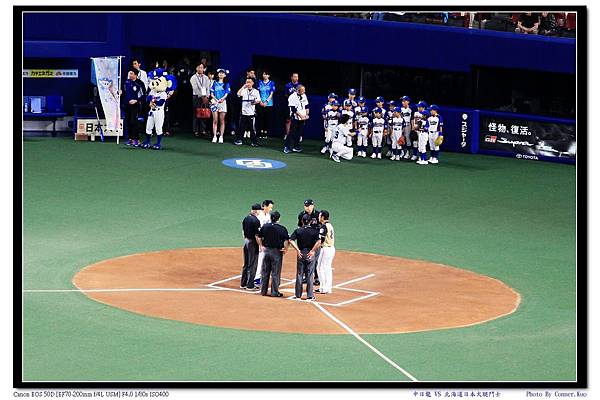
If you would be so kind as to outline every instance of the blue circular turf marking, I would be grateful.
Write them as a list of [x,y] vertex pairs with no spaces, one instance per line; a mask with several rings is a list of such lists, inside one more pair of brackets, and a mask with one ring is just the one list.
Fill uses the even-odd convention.
[[287,165],[283,162],[276,160],[265,159],[249,158],[233,158],[231,159],[227,159],[222,161],[223,164],[227,166],[232,168],[243,169],[258,170],[275,169],[285,168]]

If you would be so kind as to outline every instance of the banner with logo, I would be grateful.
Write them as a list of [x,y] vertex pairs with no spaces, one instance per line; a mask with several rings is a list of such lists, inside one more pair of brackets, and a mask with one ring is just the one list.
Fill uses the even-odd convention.
[[22,77],[25,78],[78,78],[78,69],[22,69]]
[[113,131],[118,130],[120,118],[119,72],[119,57],[107,57],[105,58],[91,58],[94,65],[95,73],[99,96],[100,97],[106,120],[107,129]]
[[537,120],[505,116],[487,115],[482,112],[479,117],[479,152],[484,153],[507,153],[517,158],[524,159],[557,161],[574,163],[576,158],[576,136],[574,123]]

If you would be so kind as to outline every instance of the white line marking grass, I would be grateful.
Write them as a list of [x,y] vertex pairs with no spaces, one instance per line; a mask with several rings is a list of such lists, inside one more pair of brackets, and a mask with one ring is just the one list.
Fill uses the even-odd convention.
[[335,288],[340,288],[343,286],[369,278],[375,276],[375,274],[370,274],[365,276],[357,278],[352,280],[337,284],[338,285],[332,286]]
[[327,316],[349,333],[387,362],[387,363],[398,370],[407,377],[414,382],[419,382],[416,378],[404,369],[398,365],[365,340],[348,326],[324,308],[317,302],[312,302],[315,306]]

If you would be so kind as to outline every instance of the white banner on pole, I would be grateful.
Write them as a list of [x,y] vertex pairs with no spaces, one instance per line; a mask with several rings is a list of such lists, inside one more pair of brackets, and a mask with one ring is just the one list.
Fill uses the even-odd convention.
[[120,105],[119,82],[119,67],[120,61],[119,57],[106,57],[104,58],[91,58],[94,64],[99,95],[106,119],[106,126],[108,130],[114,131],[118,130],[120,121]]

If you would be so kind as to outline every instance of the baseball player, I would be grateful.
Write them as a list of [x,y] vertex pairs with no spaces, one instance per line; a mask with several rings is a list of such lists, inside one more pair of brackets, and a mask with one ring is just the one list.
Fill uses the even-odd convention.
[[314,292],[324,294],[328,294],[332,293],[332,264],[335,254],[334,242],[335,238],[334,229],[332,225],[329,221],[330,216],[328,211],[322,210],[319,215],[319,219],[321,226],[319,233],[321,241],[321,251],[318,260],[318,265],[319,275],[321,278],[321,287]]
[[370,124],[370,120],[368,116],[368,110],[366,106],[361,106],[359,114],[356,119],[357,129],[357,156],[365,158],[368,146],[368,139]]
[[350,120],[350,114],[343,114],[340,118],[339,123],[335,130],[332,141],[331,151],[331,158],[336,162],[340,162],[340,157],[350,161],[353,157],[353,148],[347,146],[348,138],[350,138],[350,144],[352,136],[355,136],[353,129],[349,127],[348,123]]
[[415,118],[415,130],[418,135],[418,150],[421,158],[417,162],[417,164],[424,165],[428,165],[426,150],[427,152],[427,143],[429,139],[429,134],[427,124],[427,120],[430,116],[429,111],[425,110],[416,112],[420,115]]
[[354,109],[355,113],[355,115],[358,115],[359,114],[362,107],[366,107],[366,100],[363,96],[359,96],[357,99],[357,105]]
[[322,154],[324,154],[330,149],[333,132],[338,124],[338,121],[341,115],[339,108],[339,102],[335,99],[331,104],[329,109],[323,115],[325,127],[324,136],[325,142],[324,146],[321,151]]
[[394,110],[396,106],[396,101],[392,100],[388,102],[388,110],[386,110],[385,116],[388,128],[388,133],[385,137],[385,141],[388,147],[388,150],[386,154],[386,158],[392,156],[391,133],[391,124]]
[[427,128],[429,135],[429,143],[431,155],[428,163],[439,164],[439,152],[440,146],[443,141],[443,118],[438,114],[439,108],[436,104],[432,104],[429,109],[431,115],[427,118]]
[[370,158],[375,158],[382,159],[381,155],[382,143],[384,135],[384,132],[387,128],[386,120],[383,116],[383,112],[386,111],[378,107],[373,110],[373,118],[371,122],[372,129],[371,130],[371,136],[373,149],[373,153]]
[[[262,203],[262,211],[258,212],[256,216],[260,223],[260,227],[264,226],[265,224],[271,221],[270,215],[275,203],[271,200],[264,200]],[[261,283],[260,279],[262,270],[262,266],[264,258],[264,252],[260,251],[258,255],[257,269],[256,272],[254,282],[257,287],[259,287]]]
[[326,111],[327,111],[332,108],[332,103],[338,99],[338,96],[334,93],[330,93],[328,96],[328,100],[326,104],[324,106],[322,110],[323,115]]
[[401,157],[402,145],[398,142],[403,139],[403,132],[405,124],[405,121],[402,117],[401,112],[401,107],[395,107],[393,111],[391,121],[389,124],[389,128],[391,140],[391,145],[392,151],[391,160],[395,160],[399,161]]
[[[350,116],[345,124],[348,130],[353,130],[355,126],[355,115],[353,101],[346,99],[343,104],[344,106],[341,112],[342,116],[346,115]],[[352,136],[347,136],[345,145],[352,148]],[[340,121],[341,124],[341,118]]]
[[356,89],[352,88],[351,87],[348,91],[348,97],[346,100],[350,101],[350,102],[352,105],[352,110],[356,110],[355,109],[358,105],[357,101],[355,100],[356,94]]
[[[411,99],[407,96],[403,96],[402,99],[401,115],[405,122],[405,125],[403,129],[403,133],[405,144],[405,148],[404,159],[412,159],[413,161],[417,159],[416,152],[417,143],[413,145],[410,134],[412,129],[412,124],[413,112],[410,106]],[[412,158],[411,155],[411,151],[412,153]]]
[[[376,107],[374,108],[377,108],[381,110],[382,117],[385,118],[386,114],[386,111],[384,107],[385,101],[383,97],[382,96],[378,96],[375,100]],[[371,115],[372,119],[374,116],[375,115]]]

